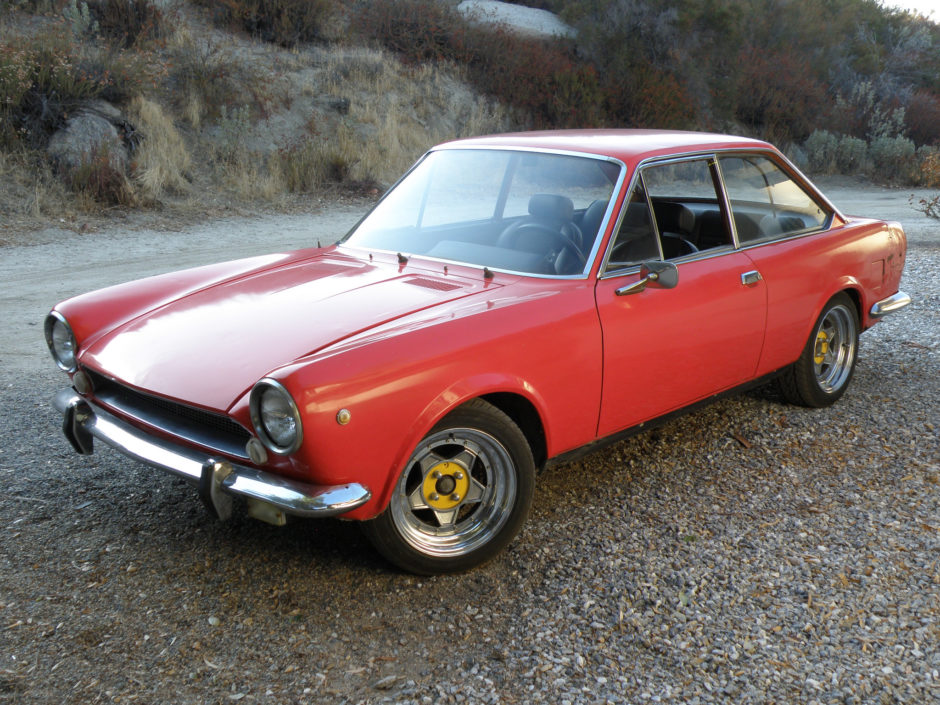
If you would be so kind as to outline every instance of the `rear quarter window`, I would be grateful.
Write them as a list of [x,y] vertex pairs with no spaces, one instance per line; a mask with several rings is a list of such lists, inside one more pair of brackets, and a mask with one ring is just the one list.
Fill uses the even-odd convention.
[[769,158],[758,155],[737,155],[720,157],[721,171],[739,241],[743,244],[777,238],[825,228],[832,214],[824,205],[818,202],[779,166]]

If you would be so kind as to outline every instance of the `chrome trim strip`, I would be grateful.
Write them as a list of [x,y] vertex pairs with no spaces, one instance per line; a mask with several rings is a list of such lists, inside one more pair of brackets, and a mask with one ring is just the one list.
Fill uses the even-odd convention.
[[910,304],[912,300],[910,296],[904,292],[898,292],[890,296],[875,303],[870,310],[870,316],[873,318],[879,318],[902,309]]
[[101,408],[87,401],[69,387],[57,393],[53,401],[54,407],[67,418],[73,416],[76,429],[90,434],[126,456],[182,478],[197,487],[203,475],[203,468],[216,462],[229,466],[231,470],[220,483],[223,492],[269,503],[289,514],[304,517],[327,517],[345,513],[366,503],[372,497],[369,489],[357,483],[349,483],[335,486],[310,484],[276,475],[254,468],[227,461],[215,461],[205,454],[152,436],[122,421]]
[[487,268],[495,272],[540,279],[573,280],[584,280],[589,278],[594,262],[597,257],[607,224],[613,214],[616,199],[623,185],[628,172],[627,164],[618,158],[593,152],[586,152],[527,146],[503,145],[463,145],[456,141],[436,146],[427,152],[404,174],[395,183],[382,197],[336,244],[364,252],[380,252],[395,255],[397,251],[365,247],[347,242],[360,225],[394,189],[404,178],[432,153],[452,150],[518,152],[546,154],[584,158],[611,163],[621,167],[617,180],[612,186],[607,208],[590,252],[585,255],[585,266],[580,273],[565,275],[555,275],[525,272],[475,264],[461,261],[437,258],[418,253],[409,253],[408,258],[415,257],[430,261],[448,264],[456,264],[481,270]]

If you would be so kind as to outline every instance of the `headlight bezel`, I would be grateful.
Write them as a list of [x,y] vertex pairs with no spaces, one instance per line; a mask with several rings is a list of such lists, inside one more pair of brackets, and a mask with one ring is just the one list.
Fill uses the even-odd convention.
[[[263,378],[256,383],[252,389],[249,400],[249,409],[251,421],[257,436],[268,450],[278,455],[284,456],[289,455],[297,451],[302,443],[303,437],[303,431],[302,422],[299,410],[292,396],[283,384],[276,380],[269,378]],[[279,442],[275,438],[277,434],[272,432],[265,423],[266,412],[263,406],[267,394],[275,394],[277,400],[284,404],[283,415],[293,423],[293,436],[289,443],[285,442]],[[281,437],[281,441],[287,440]]]
[[[46,343],[58,367],[68,373],[75,373],[78,368],[77,358],[78,354],[78,344],[72,328],[65,317],[57,311],[53,310],[47,316],[44,323],[44,332]],[[57,345],[56,330],[57,325],[64,327],[67,338],[67,353],[63,354]]]

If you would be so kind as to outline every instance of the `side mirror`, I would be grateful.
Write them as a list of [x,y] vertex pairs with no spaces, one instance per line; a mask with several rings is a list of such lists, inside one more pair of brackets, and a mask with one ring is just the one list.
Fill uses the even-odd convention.
[[662,288],[670,289],[676,287],[678,283],[678,269],[674,263],[660,261],[649,261],[641,264],[641,279],[634,283],[616,290],[615,293],[618,297],[641,292],[650,284]]

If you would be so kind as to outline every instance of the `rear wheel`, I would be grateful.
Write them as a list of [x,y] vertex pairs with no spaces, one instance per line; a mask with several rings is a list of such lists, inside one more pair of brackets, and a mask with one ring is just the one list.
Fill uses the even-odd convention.
[[504,548],[520,530],[528,514],[533,497],[535,468],[531,451],[524,435],[508,416],[484,400],[474,400],[451,413],[435,426],[412,453],[397,483],[387,508],[376,518],[363,524],[364,532],[380,553],[403,569],[420,574],[435,574],[464,570],[487,560]]
[[854,373],[858,347],[858,316],[854,303],[844,292],[833,297],[825,306],[799,359],[784,372],[780,379],[780,388],[787,400],[793,403],[811,407],[824,407],[832,404],[844,394]]

